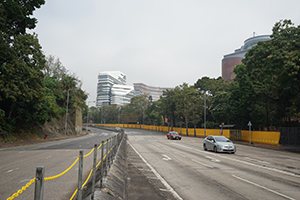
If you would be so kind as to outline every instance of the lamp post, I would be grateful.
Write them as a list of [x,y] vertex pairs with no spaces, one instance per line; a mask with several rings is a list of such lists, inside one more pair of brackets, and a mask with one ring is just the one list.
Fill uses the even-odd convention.
[[67,117],[68,109],[69,95],[69,91],[72,89],[68,89],[67,94],[67,102],[66,111],[65,124],[65,128],[64,133],[66,136],[67,128]]
[[86,131],[88,131],[88,118],[89,114],[88,116],[89,112],[89,103],[95,103],[95,101],[88,101],[87,115],[87,122],[86,127]]
[[[204,94],[204,106],[203,104],[204,108],[204,137],[206,137],[206,91],[200,91],[200,88],[198,88],[198,91]],[[201,96],[200,97],[201,99]]]
[[206,137],[206,91],[204,94],[204,137]]
[[119,107],[118,110],[118,126],[119,128],[120,120],[120,113],[121,107]]

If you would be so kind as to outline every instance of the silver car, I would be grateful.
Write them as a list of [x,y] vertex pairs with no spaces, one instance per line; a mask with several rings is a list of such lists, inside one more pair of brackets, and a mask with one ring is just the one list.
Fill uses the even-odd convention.
[[224,136],[209,136],[205,138],[203,142],[203,148],[205,151],[210,150],[214,151],[215,152],[229,152],[234,154],[236,151],[236,146],[232,143],[233,142]]

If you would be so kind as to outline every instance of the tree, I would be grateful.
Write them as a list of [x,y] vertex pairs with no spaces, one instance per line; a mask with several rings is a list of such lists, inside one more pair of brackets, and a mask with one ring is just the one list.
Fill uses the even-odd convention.
[[15,51],[10,47],[15,45],[16,36],[19,36],[17,40],[20,40],[20,35],[26,35],[26,29],[32,29],[36,27],[37,19],[30,17],[35,9],[38,8],[46,2],[43,0],[19,0],[17,1],[2,1],[0,4],[0,28],[1,32],[0,39],[0,66],[11,61],[11,60],[16,59]]
[[1,102],[0,109],[5,112],[6,126],[5,130],[12,131],[13,127],[19,127],[37,125],[46,121],[42,114],[42,102],[44,97],[45,91],[43,80],[43,74],[41,70],[44,66],[45,62],[44,55],[43,55],[36,35],[24,34],[26,35],[18,35],[14,36],[14,41],[10,48],[13,53],[14,51],[14,58],[1,64],[0,69],[0,100]]
[[0,4],[0,60],[0,107],[1,119],[0,123],[1,129],[10,132],[15,129],[17,129],[25,126],[28,127],[34,126],[44,122],[47,118],[43,112],[43,104],[45,91],[43,83],[43,75],[41,71],[44,67],[45,61],[36,35],[26,34],[26,29],[32,29],[35,27],[37,20],[30,17],[35,9],[38,8],[45,3],[44,0],[38,0],[24,1],[20,0],[18,1],[2,1]]
[[64,76],[65,76],[69,73],[67,69],[63,66],[62,62],[57,58],[54,57],[56,56],[51,55],[47,57],[46,60],[45,68],[43,70],[45,77],[55,77],[59,80],[62,80]]
[[175,112],[176,107],[175,100],[175,91],[173,90],[165,90],[167,91],[163,91],[163,95],[160,99],[161,103],[161,107],[162,113],[164,119],[167,118],[168,120],[168,126],[170,121],[171,123],[171,130],[173,130],[173,126],[175,125],[175,117],[176,119]]
[[[156,101],[151,104],[149,104],[145,111],[145,123],[151,125],[157,125],[159,126],[163,124],[163,119],[161,109],[161,101],[157,100],[159,101]],[[150,102],[152,102],[151,100]]]
[[228,90],[230,83],[225,81],[222,77],[215,78],[203,77],[202,78],[197,80],[198,81],[194,84],[194,88],[197,89],[199,89],[201,91],[206,91],[212,96],[214,96],[217,92],[226,91]]
[[197,90],[193,87],[189,87],[187,83],[183,83],[182,85],[178,86],[174,89],[175,95],[175,108],[176,106],[175,114],[180,118],[184,119],[185,122],[186,132],[188,136],[188,128],[189,122],[191,118],[190,116],[192,116],[192,120],[196,121],[196,119],[194,118],[196,114],[192,114],[196,109],[195,110],[195,105],[199,104],[197,96],[198,94]]
[[246,66],[247,71],[253,75],[253,83],[256,89],[256,93],[263,97],[261,100],[265,102],[264,104],[268,125],[270,125],[272,118],[279,119],[283,122],[285,118],[289,118],[295,116],[299,116],[300,110],[300,93],[299,95],[300,83],[299,81],[300,77],[300,26],[296,27],[293,24],[290,20],[283,20],[274,25],[270,41],[260,42],[247,53],[243,62]]

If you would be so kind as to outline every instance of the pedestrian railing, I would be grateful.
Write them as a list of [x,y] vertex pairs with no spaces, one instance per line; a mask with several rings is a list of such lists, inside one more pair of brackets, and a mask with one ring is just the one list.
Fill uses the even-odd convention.
[[[73,200],[77,194],[77,200],[82,200],[82,190],[85,186],[91,179],[92,183],[92,188],[91,197],[93,200],[96,177],[96,171],[100,169],[100,187],[102,187],[103,178],[107,175],[109,167],[110,169],[114,156],[116,155],[117,149],[125,133],[122,132],[117,135],[109,139],[105,143],[103,140],[101,144],[95,144],[93,149],[87,154],[83,156],[83,150],[79,150],[79,155],[76,159],[71,166],[61,173],[54,176],[48,177],[44,177],[45,171],[45,166],[40,166],[36,167],[36,177],[32,178],[28,183],[7,199],[8,200],[12,200],[21,194],[31,185],[35,182],[34,200],[42,200],[43,198],[44,186],[44,182],[47,181],[53,180],[62,176],[68,172],[79,161],[78,174],[78,186],[69,200]],[[85,181],[83,183],[83,159],[91,155],[94,151],[93,167],[90,171]],[[101,159],[97,162],[97,152],[101,147]],[[104,147],[106,151],[104,156]]]

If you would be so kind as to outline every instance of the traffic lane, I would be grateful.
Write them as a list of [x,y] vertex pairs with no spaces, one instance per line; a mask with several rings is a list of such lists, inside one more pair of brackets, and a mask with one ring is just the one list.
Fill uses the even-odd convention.
[[[182,144],[179,144],[175,146],[185,148],[180,150],[184,155],[185,150],[183,149],[187,149],[187,154],[189,159],[214,171],[214,173],[209,173],[209,177],[210,177],[229,188],[240,188],[239,191],[247,198],[260,199],[258,198],[271,199],[279,199],[283,197],[292,199],[299,196],[299,189],[300,185],[299,180],[299,175],[274,168],[266,167],[249,162],[246,162],[238,158],[238,156],[230,154],[214,153],[191,148]],[[227,177],[223,179],[219,179],[221,173],[225,176],[226,175]],[[251,185],[254,189],[251,191],[247,185]],[[245,184],[245,189],[241,188],[241,184]],[[238,184],[234,187],[232,187],[235,182]],[[267,192],[271,193],[272,195],[265,194]],[[229,181],[230,185],[226,185]],[[254,191],[258,190],[258,192],[253,192]],[[220,173],[215,173],[219,171]],[[249,195],[249,190],[251,192]],[[287,195],[285,194],[289,191]],[[236,182],[238,181],[242,183]]]
[[[274,168],[292,173],[296,174],[300,174],[300,159],[299,154],[292,153],[283,151],[277,151],[269,149],[255,147],[236,144],[237,150],[236,156],[242,159],[246,162],[250,162],[262,166]],[[203,142],[204,138],[195,137],[187,136],[182,136],[181,143],[191,145],[191,147],[203,149]],[[158,135],[166,137],[167,133],[149,130],[135,129],[124,129],[127,135]]]
[[[247,179],[248,177],[250,180],[248,171],[252,168],[244,163],[231,164],[232,160],[224,159],[221,161],[214,157],[215,153],[200,151],[198,152],[193,149],[186,148],[182,147],[182,142],[178,141],[174,141],[165,143],[166,140],[159,140],[153,143],[154,139],[146,139],[148,142],[141,142],[141,138],[130,138],[130,141],[138,142],[137,147],[140,148],[151,145],[151,148],[156,145],[159,150],[165,153],[157,153],[158,156],[152,160],[149,158],[150,153],[144,155],[146,158],[150,159],[154,166],[157,166],[157,170],[161,172],[164,177],[168,177],[167,180],[173,180],[174,176],[182,178],[177,181],[179,182],[188,181],[187,187],[181,184],[176,186],[176,181],[171,183],[180,189],[179,193],[183,196],[186,191],[200,190],[198,188],[203,186],[198,184],[202,184],[201,177],[211,186],[218,189],[215,191],[219,194],[228,193],[235,196],[228,197],[226,195],[221,198],[232,199],[241,199],[240,193],[245,198],[256,199],[260,198],[281,199],[284,195],[284,193],[280,193],[281,188],[291,190],[290,195],[299,195],[297,187],[299,187],[299,180],[290,181],[290,185],[287,184],[274,186],[274,181],[258,180],[260,184],[263,181],[267,185],[271,185],[277,190],[272,190]],[[199,138],[191,138],[193,139],[186,138],[185,142],[189,145],[194,143],[199,148],[195,150],[200,150],[199,146],[199,142],[195,142]],[[163,160],[166,162],[171,157],[170,163],[175,162],[179,167],[166,166],[162,167],[165,163],[155,163]],[[205,193],[209,189],[205,189],[203,195],[210,199],[213,195],[209,193]],[[186,171],[197,171],[197,173],[190,175]],[[255,180],[261,176],[261,173],[251,178]],[[219,154],[223,156],[236,156],[231,154]],[[267,171],[262,174],[274,173]],[[200,173],[200,178],[194,179],[194,177],[198,177]],[[176,146],[171,143],[181,144]],[[185,172],[180,172],[183,167]],[[177,163],[183,160],[183,163],[179,164]],[[200,196],[194,196],[195,200]],[[269,175],[270,177],[274,179],[273,175]],[[230,172],[240,172],[235,174]],[[161,158],[164,155],[168,157]],[[240,169],[236,169],[238,165]],[[250,171],[250,175],[254,172]],[[280,181],[280,177],[276,179]],[[252,187],[251,191],[248,187]],[[192,197],[188,196],[188,200]],[[171,144],[171,147],[166,146]],[[149,149],[149,152],[154,151]],[[191,193],[186,194],[191,196]],[[199,187],[192,187],[196,185]],[[169,151],[168,148],[172,148]]]
[[[90,148],[84,150],[84,156],[92,150],[94,142],[98,139],[105,141],[117,133],[102,131],[95,132],[95,137],[88,136],[72,139],[72,146],[65,144],[70,144],[69,140],[59,141],[51,143],[46,143],[24,147],[4,150],[0,150],[0,158],[1,162],[0,169],[1,176],[0,185],[1,183],[0,192],[0,199],[5,199],[10,196],[27,183],[33,178],[35,177],[35,171],[37,166],[45,166],[45,177],[53,176],[61,173],[68,168],[77,158],[81,149],[79,146],[89,146]],[[78,162],[68,173],[54,180],[46,181],[44,195],[45,199],[69,199],[75,190],[77,186]],[[84,159],[84,177],[87,177],[88,173],[92,168],[92,153],[90,156]],[[33,184],[17,198],[24,199],[33,199],[33,192],[34,188]],[[100,151],[98,149],[98,161],[100,158]],[[88,140],[90,144],[86,144]]]
[[[171,187],[180,197],[175,198],[174,194],[173,199],[189,199],[193,200],[204,199],[243,199],[243,197],[237,193],[225,187],[223,187],[214,180],[203,175],[196,170],[198,168],[202,168],[206,171],[207,169],[203,166],[190,161],[186,161],[186,155],[182,154],[180,149],[172,149],[172,151],[167,150],[164,144],[160,144],[166,139],[158,138],[148,138],[145,136],[129,136],[129,141],[145,159]],[[149,176],[154,185],[159,185],[158,180],[154,180],[152,175],[145,169],[141,169],[142,165],[138,167],[139,169],[146,172],[145,174]],[[161,186],[159,190],[169,196],[171,190],[165,187]],[[176,154],[176,156],[172,155]]]
[[92,130],[88,135],[80,137],[68,139],[58,140],[60,141],[54,141],[43,143],[32,145],[18,147],[6,149],[1,149],[0,151],[23,151],[38,150],[42,150],[63,149],[90,149],[94,147],[94,144],[101,144],[102,141],[106,142],[106,140],[118,134],[119,133],[115,132],[94,128],[88,128]]
[[[275,168],[281,170],[296,174],[300,174],[300,159],[299,154],[292,153],[283,151],[275,151],[270,149],[260,148],[255,147],[236,144],[237,150],[236,156],[238,156],[246,162],[250,162],[267,167]],[[166,137],[167,133],[149,130],[135,129],[124,129],[127,135],[158,135]],[[195,137],[187,136],[182,136],[182,142],[192,146],[192,147],[199,148],[203,149],[203,142],[204,138]]]
[[[273,168],[295,174],[300,174],[300,159],[299,154],[292,153],[283,151],[279,151],[268,149],[254,147],[236,144],[237,150],[235,156],[244,161],[252,163],[260,166]],[[203,138],[188,137],[184,136],[180,142],[194,148],[198,148],[203,150]],[[216,155],[229,155],[226,153],[219,153]]]

